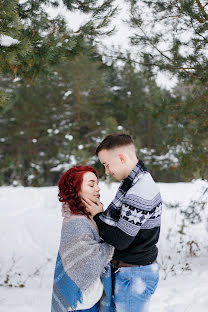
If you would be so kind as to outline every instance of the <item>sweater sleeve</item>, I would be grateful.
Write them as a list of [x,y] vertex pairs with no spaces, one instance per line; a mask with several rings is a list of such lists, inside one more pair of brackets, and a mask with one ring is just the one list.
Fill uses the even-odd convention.
[[102,213],[100,213],[94,216],[94,220],[98,227],[100,236],[102,237],[104,241],[115,247],[115,248],[119,250],[123,250],[127,248],[133,241],[135,237],[139,231],[141,227],[150,217],[154,215],[156,207],[149,211],[142,209],[137,208],[129,205],[123,204],[121,211],[120,218],[117,223],[117,226],[108,225],[99,218]]

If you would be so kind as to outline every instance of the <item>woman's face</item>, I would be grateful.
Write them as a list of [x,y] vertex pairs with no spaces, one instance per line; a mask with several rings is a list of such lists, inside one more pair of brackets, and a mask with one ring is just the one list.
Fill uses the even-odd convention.
[[95,174],[91,172],[86,172],[83,176],[83,183],[82,181],[81,189],[79,193],[80,197],[84,197],[93,201],[94,202],[95,202],[99,199],[100,195],[100,193],[99,195],[100,189],[98,184],[98,180]]

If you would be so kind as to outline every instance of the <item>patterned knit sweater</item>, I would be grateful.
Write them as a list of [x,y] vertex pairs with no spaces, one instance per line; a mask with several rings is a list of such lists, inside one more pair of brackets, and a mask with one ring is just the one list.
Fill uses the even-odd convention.
[[145,167],[142,161],[140,161],[125,180],[122,182],[114,199],[105,212],[100,213],[94,216],[94,219],[98,227],[100,236],[107,242],[115,247],[113,259],[136,265],[147,265],[152,263],[157,258],[158,250],[156,245],[159,238],[161,219],[162,203],[161,196],[158,187]]

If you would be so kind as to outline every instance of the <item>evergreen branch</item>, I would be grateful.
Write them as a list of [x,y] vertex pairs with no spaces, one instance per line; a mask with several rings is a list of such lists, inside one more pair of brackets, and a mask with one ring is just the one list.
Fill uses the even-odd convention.
[[199,0],[195,0],[204,17],[207,22],[208,20],[208,16],[204,8]]
[[[192,76],[192,74],[186,70],[190,69],[192,68],[186,68],[179,66],[169,57],[165,54],[153,43],[151,39],[148,40],[148,41],[153,48],[162,56],[167,59],[167,60],[175,65],[176,65],[176,69],[180,69],[184,71],[187,75]],[[142,28],[140,27],[139,27],[146,39],[147,38],[148,38],[146,34]]]
[[99,129],[95,129],[85,134],[84,135],[83,137],[85,138],[89,138],[93,136],[91,135],[95,135],[99,133]]
[[[118,56],[106,55],[108,54],[104,53],[105,56],[109,58],[111,58],[115,60],[122,60],[127,62],[128,61],[132,63],[139,64],[137,65],[150,66],[155,66],[160,68],[161,70],[162,66],[163,66],[166,71],[166,69],[169,70],[195,70],[198,68],[194,67],[187,67],[175,66],[177,67],[167,65],[163,65],[155,63],[140,62],[133,59],[125,58],[127,57]],[[189,72],[186,73],[190,74]]]
[[164,16],[158,19],[154,19],[155,22],[156,20],[156,22],[164,20],[170,18],[179,18],[182,16],[178,15],[167,15],[169,16]]
[[204,41],[208,43],[208,42],[207,38],[203,36],[200,32],[197,31],[194,25],[193,20],[191,17],[191,24],[196,34],[202,38],[203,38]]
[[[188,17],[191,15],[187,14],[187,12],[186,12],[177,5],[176,6],[176,7],[180,12]],[[205,20],[203,19],[198,18],[195,14],[195,19],[201,24],[205,23],[206,22],[206,18]],[[183,0],[180,0],[180,2],[183,2]],[[196,1],[198,0],[194,0]],[[206,12],[205,13],[206,15]]]

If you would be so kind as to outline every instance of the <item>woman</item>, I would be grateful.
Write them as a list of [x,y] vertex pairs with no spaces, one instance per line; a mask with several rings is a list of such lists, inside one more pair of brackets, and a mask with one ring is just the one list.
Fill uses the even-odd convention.
[[63,174],[58,182],[59,194],[59,201],[62,202],[62,212],[64,217],[62,227],[60,245],[55,268],[51,312],[80,311],[91,312],[106,311],[111,312],[115,311],[112,299],[112,288],[111,275],[109,261],[111,260],[113,252],[113,247],[103,242],[98,233],[95,223],[86,209],[82,199],[84,197],[98,203],[99,199],[98,173],[93,167],[87,166],[77,166],[70,169]]

